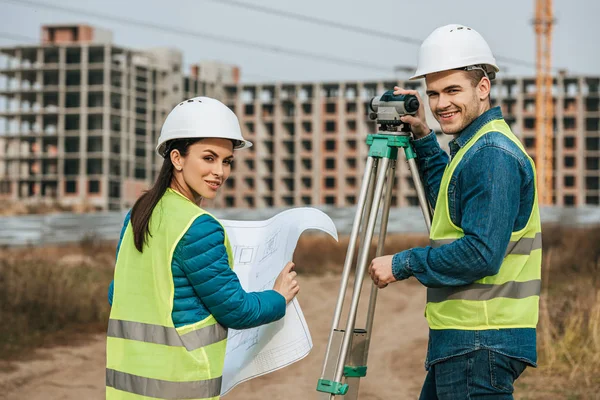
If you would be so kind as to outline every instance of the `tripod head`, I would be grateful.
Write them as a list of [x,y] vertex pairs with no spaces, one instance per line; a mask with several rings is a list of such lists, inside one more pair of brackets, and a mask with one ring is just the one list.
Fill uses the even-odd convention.
[[405,115],[414,115],[418,111],[420,103],[415,95],[394,95],[392,90],[388,90],[383,95],[374,97],[370,100],[369,107],[372,112],[369,113],[369,118],[377,121],[381,131],[394,132],[410,132],[410,125],[403,123],[399,118]]

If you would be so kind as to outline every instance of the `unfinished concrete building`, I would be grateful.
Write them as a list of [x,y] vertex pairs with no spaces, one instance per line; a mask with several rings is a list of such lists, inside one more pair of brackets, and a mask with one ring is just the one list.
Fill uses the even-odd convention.
[[[554,157],[553,166],[554,188],[553,203],[560,206],[600,205],[600,76],[571,76],[561,73],[553,81],[554,111]],[[492,90],[494,103],[501,105],[505,116],[514,131],[520,138],[530,155],[535,161],[535,123],[535,104],[536,82],[534,77],[527,78],[511,78],[499,80]]]
[[[368,119],[368,104],[371,98],[394,86],[397,82],[382,82],[298,83],[226,86],[224,100],[239,116],[244,135],[256,145],[249,151],[239,152],[236,159],[236,171],[223,193],[225,206],[236,207],[255,207],[315,205],[350,206],[356,204],[368,150],[365,141],[368,133],[376,133],[376,123]],[[397,171],[397,187],[392,200],[395,206],[419,205],[403,154],[399,159]],[[407,82],[406,87],[417,88],[421,85],[417,82]]]
[[170,49],[135,51],[113,46],[109,32],[83,25],[63,26],[43,26],[43,40],[40,46],[22,46],[0,49],[6,64],[1,66],[0,74],[4,81],[0,88],[4,106],[0,113],[0,196],[15,200],[35,201],[58,199],[65,205],[117,210],[130,206],[135,199],[154,179],[157,165],[153,150],[162,121],[171,108],[183,95],[181,66],[182,54]]
[[[286,83],[253,85],[243,84],[226,86],[224,100],[239,116],[244,134],[256,144],[253,152],[239,152],[236,171],[224,192],[224,205],[232,207],[253,207],[319,205],[351,206],[356,203],[368,149],[365,143],[366,134],[376,132],[375,123],[367,118],[369,99],[397,85],[425,92],[424,83],[419,81],[381,82]],[[554,166],[555,186],[554,202],[559,206],[599,205],[600,153],[600,141],[599,77],[567,76],[563,74],[555,79],[555,162]],[[501,106],[506,119],[535,161],[535,77],[498,79],[493,85],[492,94],[493,104]],[[392,201],[395,206],[417,206],[418,202],[411,177],[405,160],[402,155],[399,159],[395,193]],[[443,147],[447,144],[448,136],[437,135]]]
[[[130,50],[113,45],[109,32],[83,25],[43,26],[41,45],[0,48],[0,141],[0,198],[32,202],[60,200],[63,205],[88,206],[97,209],[122,209],[130,207],[141,192],[153,182],[162,161],[155,155],[154,148],[162,122],[172,107],[183,99],[203,95],[219,98],[231,107],[239,117],[244,135],[256,145],[237,154],[233,174],[212,206],[250,208],[314,205],[350,206],[356,203],[367,154],[366,135],[376,131],[375,123],[367,118],[369,99],[398,84],[424,92],[423,81],[392,81],[240,84],[237,67],[211,62],[193,65],[189,76],[182,74],[182,54],[172,49]],[[562,73],[554,81],[555,112],[554,204],[569,206],[598,205],[600,194],[600,76],[568,76]],[[501,78],[492,85],[493,104],[501,106],[506,119],[535,160],[535,78]],[[419,204],[404,157],[400,155],[393,204],[397,206],[414,206]],[[444,147],[449,137],[438,135]],[[432,128],[437,125],[430,115]]]

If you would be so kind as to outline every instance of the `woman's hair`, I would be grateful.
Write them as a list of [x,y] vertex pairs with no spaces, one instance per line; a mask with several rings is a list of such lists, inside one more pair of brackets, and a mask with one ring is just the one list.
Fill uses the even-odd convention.
[[154,185],[139,198],[134,205],[131,211],[131,221],[134,237],[134,244],[138,251],[142,252],[143,248],[148,236],[152,236],[149,229],[149,222],[154,209],[166,191],[170,186],[173,176],[173,165],[171,161],[170,154],[172,150],[178,150],[183,157],[187,156],[190,146],[201,139],[195,138],[193,139],[175,139],[167,142],[167,150],[165,151],[163,164]]

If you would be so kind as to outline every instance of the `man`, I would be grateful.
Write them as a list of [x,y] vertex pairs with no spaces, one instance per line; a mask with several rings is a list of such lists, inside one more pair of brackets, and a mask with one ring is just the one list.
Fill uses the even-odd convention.
[[[450,158],[439,146],[435,133],[427,126],[423,104],[415,116],[404,116],[402,121],[411,125],[419,167],[429,201],[434,210],[429,247],[415,248],[392,255],[375,258],[369,266],[369,272],[375,284],[382,288],[413,276],[428,288],[426,314],[430,330],[426,367],[428,371],[420,399],[512,399],[514,382],[527,366],[537,366],[536,337],[541,271],[541,227],[537,200],[535,166],[505,122],[499,107],[491,108],[490,99],[491,81],[499,70],[488,44],[474,29],[460,25],[447,25],[435,30],[421,45],[416,75],[410,79],[425,78],[430,108],[444,133],[455,136],[450,143]],[[419,94],[396,87],[396,94]]]

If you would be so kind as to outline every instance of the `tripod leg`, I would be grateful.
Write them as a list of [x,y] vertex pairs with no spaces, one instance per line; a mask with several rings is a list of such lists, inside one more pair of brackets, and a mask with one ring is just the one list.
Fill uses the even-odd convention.
[[416,189],[419,202],[421,208],[424,216],[426,225],[429,233],[431,229],[431,223],[432,219],[430,211],[429,204],[426,198],[424,189],[419,175],[417,166],[414,158],[408,158],[409,167],[411,172],[412,179]]
[[[361,256],[358,262],[356,270],[356,275],[351,305],[344,335],[340,354],[334,378],[335,382],[341,382],[348,353],[355,325],[357,310],[365,272],[368,254],[368,250],[361,252]],[[390,159],[382,158],[379,163],[377,180],[372,207],[368,223],[364,243],[360,243],[364,247],[370,247],[377,217],[377,211],[379,207],[385,182],[385,178]]]
[[[391,160],[388,172],[384,202],[377,249],[376,256],[378,257],[383,255],[384,247],[387,233],[387,229],[391,204],[396,168],[396,160]],[[367,343],[365,347],[365,365],[368,357],[368,352],[372,330],[377,296],[378,288],[374,283],[372,285],[366,324],[367,336]]]
[[[362,367],[366,367],[374,318],[378,289],[376,285],[372,284],[371,289],[365,329],[354,329],[351,352],[347,365],[358,367],[355,373],[356,377],[346,377],[346,381],[349,385],[348,393],[344,397],[345,400],[354,400],[359,398],[360,379],[366,374],[366,368],[361,370]],[[396,160],[391,159],[389,164],[387,172],[386,184],[384,190],[383,209],[382,211],[376,256],[381,256],[383,253],[391,204],[396,167]]]
[[[367,223],[369,219],[372,206],[375,187],[377,177],[378,165],[379,159],[375,159],[375,166],[372,170],[372,173],[370,177],[370,181],[367,193],[367,195],[360,227],[361,227],[360,236],[359,246],[364,243],[366,232]],[[359,260],[361,256],[359,253]]]
[[[377,166],[376,160],[372,157],[368,157],[359,195],[356,213],[353,223],[344,265],[343,270],[341,283],[328,343],[327,347],[320,381],[326,379],[333,379],[334,369],[338,359],[330,360],[330,356],[339,356],[339,346],[341,342],[337,336],[343,334],[338,329],[340,319],[343,307],[343,304],[356,248],[356,244],[365,207],[369,196],[369,192],[373,192],[369,188],[374,186],[371,178]],[[321,398],[330,398],[329,394]],[[331,367],[332,371],[328,371]]]

